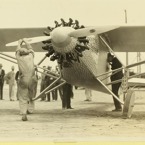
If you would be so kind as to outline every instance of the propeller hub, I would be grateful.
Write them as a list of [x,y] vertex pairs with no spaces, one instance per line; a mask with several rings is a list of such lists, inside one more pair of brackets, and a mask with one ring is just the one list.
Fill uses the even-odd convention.
[[68,34],[73,31],[74,31],[74,29],[70,27],[57,27],[59,28],[55,28],[50,34],[52,39],[52,41],[54,44],[55,45],[59,47],[59,46],[62,47],[66,46],[67,45],[71,42],[71,39],[69,35]]
[[55,51],[60,53],[64,53],[69,52],[75,47],[77,40],[76,38],[73,38],[69,36],[69,33],[73,31],[74,31],[74,29],[70,27],[59,27],[57,28],[56,28],[50,33],[51,37],[52,45]]

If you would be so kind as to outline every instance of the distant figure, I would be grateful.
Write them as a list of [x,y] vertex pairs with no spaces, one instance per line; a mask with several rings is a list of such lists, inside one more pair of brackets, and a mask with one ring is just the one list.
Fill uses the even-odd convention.
[[62,108],[65,109],[73,109],[71,106],[71,98],[73,98],[73,92],[72,85],[67,83],[63,85],[62,88]]
[[[41,92],[47,87],[46,84],[46,77],[45,79],[46,75],[45,74],[41,74],[41,78],[40,91]],[[41,97],[41,101],[45,101],[46,99],[46,95],[45,94],[41,94],[44,96]],[[43,70],[44,68],[43,73],[47,73],[46,66],[43,66]]]
[[[48,87],[54,80],[55,79],[47,75],[45,77],[46,83],[46,87]],[[52,95],[52,100],[54,100],[54,91],[51,92],[46,95],[46,101],[50,102],[51,101],[51,97]],[[52,67],[50,66],[49,66],[47,68],[50,72]]]
[[[18,43],[18,46],[16,52],[16,57],[18,64],[20,75],[19,81],[18,85],[19,85],[18,89],[19,103],[20,108],[20,112],[22,115],[22,119],[23,121],[27,121],[27,114],[29,114],[33,113],[34,109],[34,101],[32,101],[32,97],[33,99],[36,95],[37,87],[37,81],[38,79],[36,73],[35,75],[34,57],[34,52],[32,48],[27,39],[20,39]],[[25,43],[25,48],[23,48],[21,47],[22,43]]]
[[90,89],[86,88],[85,87],[85,92],[86,100],[84,101],[92,101],[92,91]]
[[[122,67],[122,65],[118,59],[113,55],[110,53],[108,53],[108,60],[107,60],[110,65],[111,65],[111,69],[114,70]],[[112,73],[111,77],[111,81],[115,81],[121,79],[122,79],[123,75],[123,71],[121,70],[117,72],[118,73],[114,72]],[[118,92],[121,85],[121,82],[113,84],[112,85],[112,92],[119,98]],[[117,100],[113,97],[115,108],[115,109],[111,111],[122,111],[122,107],[119,101]]]
[[11,71],[6,74],[5,78],[8,82],[9,86],[9,97],[10,101],[14,101],[14,97],[15,83],[15,72],[14,71],[15,69],[13,65],[11,68]]
[[1,63],[0,64],[0,100],[3,100],[3,92],[4,80],[5,74],[5,70],[2,69],[2,67],[3,67]]
[[18,88],[19,84],[18,86],[19,80],[19,74],[20,76],[19,71],[17,71],[15,76],[15,80],[17,85],[17,89],[16,96],[17,100],[19,100],[18,92]]

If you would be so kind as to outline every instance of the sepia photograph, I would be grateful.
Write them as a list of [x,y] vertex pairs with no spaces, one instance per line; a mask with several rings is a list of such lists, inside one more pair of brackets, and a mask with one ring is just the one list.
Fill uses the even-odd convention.
[[4,142],[34,142],[73,143],[84,142],[88,143],[95,142],[145,142],[145,15],[144,0],[34,0],[0,0],[0,16],[1,20],[0,25],[0,144]]

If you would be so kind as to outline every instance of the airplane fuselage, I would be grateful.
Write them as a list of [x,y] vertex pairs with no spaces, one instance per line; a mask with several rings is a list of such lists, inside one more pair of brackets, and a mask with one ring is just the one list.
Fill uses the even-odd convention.
[[[89,49],[82,52],[82,56],[80,58],[79,56],[79,61],[73,61],[71,62],[69,67],[66,67],[62,65],[60,65],[60,68],[62,76],[67,82],[76,86],[80,86],[89,88],[95,90],[103,92],[108,92],[98,81],[96,78],[99,74],[105,73],[107,70],[107,54],[108,50],[105,48],[103,48],[98,36],[97,36],[91,35],[93,36],[89,36],[86,38],[90,41],[89,42],[87,45]],[[67,53],[71,53],[75,54],[75,46],[80,43],[79,42],[76,38],[71,37],[67,34],[72,31],[73,31],[73,28],[65,27],[61,27],[57,28],[51,32],[52,41],[52,45],[53,45],[55,51],[62,54],[63,56]],[[105,83],[109,81],[109,79],[105,79],[103,82]],[[67,61],[67,60],[68,59],[64,60]]]

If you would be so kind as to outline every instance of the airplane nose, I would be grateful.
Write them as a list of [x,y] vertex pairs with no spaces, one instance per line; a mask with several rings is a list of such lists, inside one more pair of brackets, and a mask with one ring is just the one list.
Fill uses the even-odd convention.
[[55,28],[50,34],[52,39],[52,42],[55,46],[60,47],[64,47],[70,43],[71,41],[71,37],[67,34],[69,33],[74,30],[72,29],[74,28],[68,27],[57,27],[59,28]]
[[69,36],[68,34],[73,31],[74,31],[74,29],[70,27],[60,27],[56,28],[50,33],[52,45],[54,50],[59,53],[67,53],[73,50],[77,42],[77,39]]
[[57,29],[53,29],[55,30],[51,32],[51,37],[54,43],[59,43],[57,44],[62,43],[68,38],[68,37],[67,33],[63,30],[58,28],[55,28]]

